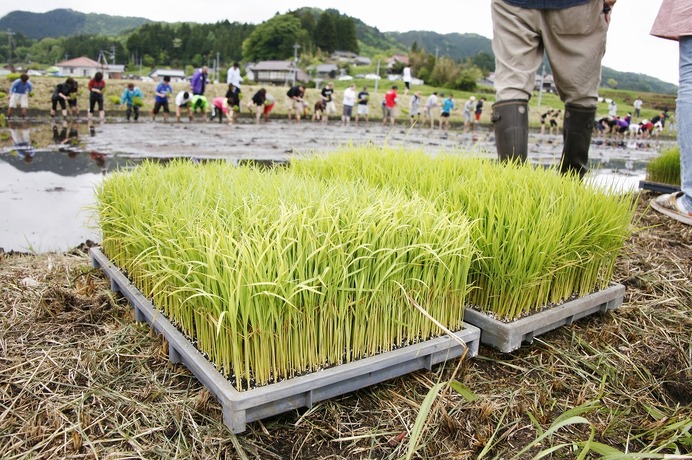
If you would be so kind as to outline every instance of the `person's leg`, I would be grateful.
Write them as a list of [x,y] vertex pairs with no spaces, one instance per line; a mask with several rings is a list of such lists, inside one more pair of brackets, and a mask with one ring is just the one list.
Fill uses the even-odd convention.
[[134,121],[138,121],[139,115],[139,106],[135,106],[137,105],[133,106],[134,117]]
[[167,123],[170,112],[169,104],[168,101],[164,101],[163,106],[163,117],[165,123],[166,121]]
[[558,94],[565,103],[565,112],[563,120],[563,137],[564,141],[561,165],[561,172],[566,173],[574,172],[583,177],[588,167],[588,156],[598,100],[598,89],[601,77],[601,61],[605,51],[608,26],[602,13],[603,3],[599,0],[591,0],[585,4],[560,10],[548,10],[542,16],[543,41],[550,61]]
[[692,211],[692,36],[686,36],[680,38],[680,80],[677,103],[676,114],[676,118],[678,121],[678,142],[680,150],[681,180],[681,190],[684,194],[684,200],[681,200],[686,210]]
[[126,121],[130,121],[131,114],[132,112],[133,106],[128,104],[126,108]]
[[492,45],[496,60],[496,102],[492,107],[492,120],[495,133],[498,156],[501,161],[526,160],[528,149],[528,101],[532,94],[535,81],[535,75],[543,57],[543,46],[539,32],[541,11],[513,6],[502,0],[492,0],[491,7],[494,33]]
[[104,101],[102,95],[100,95],[99,99],[98,97],[99,117],[100,123],[104,123],[105,121]]

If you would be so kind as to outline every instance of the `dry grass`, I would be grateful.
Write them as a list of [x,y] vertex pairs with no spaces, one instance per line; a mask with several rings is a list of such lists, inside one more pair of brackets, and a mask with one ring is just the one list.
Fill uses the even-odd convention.
[[[423,371],[300,410],[250,424],[246,433],[235,436],[223,426],[220,406],[184,367],[168,363],[165,344],[145,326],[134,322],[131,308],[112,294],[101,272],[91,269],[83,251],[36,256],[0,255],[0,448],[3,458],[167,458],[247,458],[270,459],[309,458],[398,458],[406,452],[408,437],[424,397],[432,385],[451,376],[455,362],[427,373]],[[595,440],[623,451],[673,453],[675,444],[681,453],[692,454],[692,339],[692,229],[647,210],[644,199],[640,200],[638,228],[617,265],[616,279],[628,287],[624,305],[612,313],[597,315],[548,334],[509,356],[482,346],[480,356],[464,363],[457,377],[479,397],[471,403],[453,392],[445,395],[427,423],[417,455],[421,458],[509,458],[537,437],[562,414],[574,408],[595,427]],[[588,424],[563,428],[539,448],[588,440]],[[564,448],[552,458],[574,458],[577,453]]]

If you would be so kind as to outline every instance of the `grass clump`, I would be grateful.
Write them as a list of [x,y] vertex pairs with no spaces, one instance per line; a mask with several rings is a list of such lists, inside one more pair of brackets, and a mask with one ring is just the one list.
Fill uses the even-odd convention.
[[679,186],[681,182],[680,155],[679,147],[678,146],[662,152],[660,155],[649,162],[646,167],[646,177],[647,181],[660,183]]
[[338,179],[361,180],[376,186],[401,190],[409,196],[422,196],[444,213],[463,213],[473,220],[472,237],[478,249],[479,257],[473,261],[470,277],[473,287],[469,299],[472,304],[502,320],[514,320],[547,305],[561,302],[576,294],[582,296],[607,286],[610,282],[616,257],[629,234],[634,208],[633,197],[585,187],[579,180],[562,177],[553,170],[536,169],[530,165],[511,165],[504,167],[491,160],[444,154],[433,159],[421,152],[408,152],[364,147],[345,150],[326,156],[317,156],[294,162],[293,167],[298,173],[330,181]]
[[336,181],[328,183],[298,175],[287,169],[267,171],[218,163],[199,165],[181,161],[164,168],[148,162],[131,173],[112,174],[96,191],[104,252],[126,272],[135,285],[176,323],[238,388],[260,385],[364,357],[439,335],[432,325],[408,304],[406,292],[449,329],[461,330],[468,286],[467,277],[475,249],[470,237],[472,227],[464,214],[440,212],[427,200],[390,189],[374,187],[362,181]]

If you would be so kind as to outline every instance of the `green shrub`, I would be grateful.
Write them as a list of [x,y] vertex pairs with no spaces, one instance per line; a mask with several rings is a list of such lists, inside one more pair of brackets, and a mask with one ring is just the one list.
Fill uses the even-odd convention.
[[646,177],[648,181],[666,184],[679,186],[681,182],[680,154],[679,146],[663,152],[647,164],[646,173]]

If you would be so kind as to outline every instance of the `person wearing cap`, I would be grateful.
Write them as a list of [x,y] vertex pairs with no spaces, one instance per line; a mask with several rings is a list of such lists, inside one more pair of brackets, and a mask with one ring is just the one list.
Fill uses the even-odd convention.
[[470,126],[473,121],[476,104],[476,100],[475,96],[471,96],[468,101],[464,105],[464,132],[468,132]]
[[533,93],[536,72],[543,61],[545,52],[550,62],[558,94],[565,105],[563,132],[563,146],[560,170],[563,174],[575,174],[582,178],[588,168],[588,155],[598,101],[598,91],[601,78],[601,62],[605,52],[607,33],[615,0],[490,0],[493,29],[492,46],[496,62],[495,84],[496,98],[492,113],[498,156],[501,161],[526,161],[528,150],[529,115],[528,102]]

